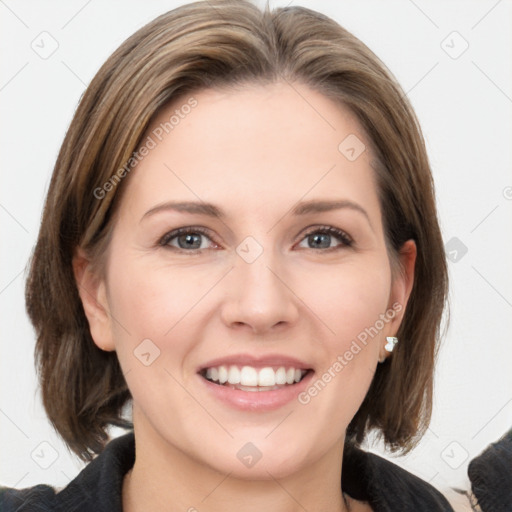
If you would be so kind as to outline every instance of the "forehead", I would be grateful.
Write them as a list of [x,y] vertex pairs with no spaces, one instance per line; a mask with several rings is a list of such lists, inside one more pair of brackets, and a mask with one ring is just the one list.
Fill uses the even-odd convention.
[[[156,135],[159,142],[161,137],[174,140],[181,145],[187,141],[187,150],[194,146],[203,155],[208,156],[208,151],[213,149],[216,157],[221,149],[230,149],[229,154],[223,155],[231,159],[238,158],[243,162],[256,155],[260,162],[266,154],[262,149],[273,150],[280,146],[288,160],[294,157],[301,159],[307,153],[311,159],[317,159],[327,151],[330,156],[338,157],[339,143],[348,135],[357,135],[362,142],[366,137],[357,119],[349,109],[300,83],[279,82],[265,85],[249,84],[244,86],[202,90],[181,97],[165,107],[153,122],[147,133]],[[268,155],[275,159],[275,151]],[[192,101],[196,106],[190,108]]]
[[277,203],[289,208],[304,195],[306,200],[318,197],[360,199],[367,203],[377,200],[375,190],[369,143],[359,123],[350,110],[302,84],[281,82],[269,85],[252,85],[234,89],[206,89],[182,96],[165,107],[154,120],[143,138],[143,143],[153,146],[138,164],[130,179],[127,192],[131,204],[149,206],[160,201],[177,198],[231,203],[254,208]]

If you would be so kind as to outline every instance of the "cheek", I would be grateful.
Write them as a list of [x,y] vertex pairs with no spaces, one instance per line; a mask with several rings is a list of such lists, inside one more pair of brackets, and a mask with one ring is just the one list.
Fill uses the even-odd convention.
[[127,256],[122,264],[112,266],[109,276],[109,303],[112,320],[112,327],[118,356],[126,361],[143,340],[151,339],[164,355],[165,345],[172,341],[173,354],[178,354],[183,348],[178,341],[183,338],[177,335],[194,306],[205,292],[206,283],[201,281],[201,276],[193,273],[159,268],[153,268],[135,257],[130,261]]
[[[158,419],[168,425],[175,425],[176,417],[170,411],[180,410],[185,415],[194,413],[196,407],[187,394],[177,382],[183,383],[186,389],[189,376],[183,371],[195,346],[196,340],[201,339],[201,323],[197,316],[202,314],[199,302],[211,285],[212,277],[195,272],[152,267],[135,258],[131,262],[127,261],[111,270],[109,282],[110,292],[109,303],[113,320],[112,327],[117,356],[133,398],[148,417]],[[165,411],[160,408],[165,404]]]
[[[391,275],[387,260],[375,260],[369,265],[349,265],[338,268],[337,272],[330,272],[325,277],[323,287],[313,287],[310,281],[308,299],[311,309],[316,312],[321,319],[327,335],[319,339],[324,354],[322,367],[316,376],[317,390],[321,390],[323,404],[329,408],[329,414],[342,424],[347,423],[356,412],[366,393],[374,374],[376,359],[386,324],[385,320],[389,301],[391,286]],[[311,388],[304,396],[304,403],[321,393]],[[317,402],[316,407],[322,407]]]
[[[175,290],[181,289],[179,278],[172,284],[155,279],[155,275],[137,268],[118,267],[111,275],[111,296],[109,302],[117,338],[125,338],[128,330],[131,342],[135,342],[140,338],[146,338],[161,337],[163,333],[171,328],[173,319],[169,313],[175,310],[185,298]],[[125,329],[120,329],[118,324],[122,324]]]
[[[168,393],[169,380],[173,377],[186,384],[193,377],[190,373],[190,365],[199,344],[205,337],[205,326],[210,320],[210,316],[215,309],[211,306],[214,293],[209,293],[215,286],[225,269],[212,269],[211,265],[169,265],[155,258],[146,258],[123,250],[124,257],[117,260],[123,263],[109,268],[109,304],[113,320],[112,327],[117,355],[126,377],[128,385],[134,394],[146,393],[164,388],[163,397]],[[145,367],[146,362],[151,362],[151,366]]]
[[342,349],[361,333],[370,328],[376,324],[382,330],[379,320],[380,316],[385,313],[389,300],[391,288],[391,276],[389,266],[386,260],[376,258],[369,264],[356,263],[339,266],[335,269],[326,270],[324,276],[305,273],[309,275],[305,302],[311,304],[311,309],[316,312],[331,333],[330,339],[337,349]]
[[197,269],[192,265],[184,266],[165,263],[165,254],[140,254],[135,251],[119,248],[116,254],[123,254],[119,264],[111,263],[109,269],[109,285],[110,293],[109,302],[112,314],[123,318],[140,334],[147,336],[153,335],[159,337],[164,334],[199,301],[214,280],[205,265]]
[[316,418],[330,418],[323,428],[326,440],[335,434],[338,428],[346,428],[358,410],[369,388],[375,372],[379,341],[383,335],[381,319],[388,305],[391,281],[390,272],[386,264],[375,260],[371,266],[348,265],[325,275],[325,287],[311,287],[312,281],[308,284],[311,291],[307,299],[312,310],[318,313],[327,334],[318,338],[318,350],[322,352],[322,364],[309,386],[298,398],[307,412],[305,421],[313,423]]

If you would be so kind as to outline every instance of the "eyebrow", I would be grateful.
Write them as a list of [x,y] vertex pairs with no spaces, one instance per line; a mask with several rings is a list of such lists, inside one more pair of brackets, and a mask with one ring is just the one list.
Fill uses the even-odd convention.
[[[146,212],[141,219],[141,221],[150,216],[163,211],[174,211],[186,213],[204,215],[220,219],[226,218],[226,213],[220,208],[211,203],[187,201],[169,201],[155,206]],[[348,200],[312,200],[299,203],[290,211],[292,215],[299,216],[341,209],[350,209],[363,214],[371,225],[371,222],[368,214],[364,208],[355,202]]]

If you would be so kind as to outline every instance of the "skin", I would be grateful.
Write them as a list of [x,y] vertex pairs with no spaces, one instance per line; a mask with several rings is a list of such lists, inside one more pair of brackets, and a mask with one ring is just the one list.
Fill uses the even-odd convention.
[[[304,85],[281,83],[271,85],[256,85],[237,90],[203,90],[194,95],[198,104],[138,165],[129,176],[107,255],[104,278],[94,275],[84,252],[79,250],[74,260],[75,274],[94,341],[102,350],[116,351],[133,398],[133,418],[136,443],[136,461],[123,486],[123,506],[125,511],[226,511],[371,510],[368,506],[350,499],[347,507],[339,487],[345,430],[361,404],[384,350],[385,338],[397,332],[412,287],[416,248],[409,240],[399,255],[403,271],[393,273],[386,247],[369,142],[354,115]],[[196,368],[212,359],[233,354],[285,354],[306,361],[319,377],[349,348],[352,341],[397,302],[404,307],[306,406],[295,400],[276,410],[264,412],[240,411],[211,398],[206,392]],[[152,207],[171,200],[212,202],[226,212],[225,219],[168,210],[142,218]],[[208,230],[208,236],[199,236],[201,250],[181,249],[175,237],[166,248],[157,242],[172,229],[200,225]],[[299,200],[349,200],[364,209],[346,208],[298,216],[289,213]],[[328,234],[320,248],[307,236],[325,225],[342,229],[353,241],[351,246]],[[354,161],[349,161],[337,147],[351,133],[366,144],[366,150]],[[248,235],[254,238],[264,250],[256,260],[248,264],[235,250]],[[143,339],[151,339],[161,354],[147,367],[133,353]],[[249,441],[263,454],[260,460],[249,469],[235,455]],[[149,133],[186,100],[169,105],[152,124]]]

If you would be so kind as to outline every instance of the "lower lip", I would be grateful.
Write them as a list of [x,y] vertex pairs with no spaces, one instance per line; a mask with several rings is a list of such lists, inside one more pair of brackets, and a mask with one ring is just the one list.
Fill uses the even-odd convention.
[[278,390],[260,391],[245,391],[231,388],[227,386],[216,384],[199,375],[198,376],[204,384],[209,392],[217,399],[226,404],[237,409],[247,411],[269,411],[277,409],[296,399],[298,395],[306,389],[311,381],[314,373],[313,371],[309,371],[300,382],[292,385],[287,385]]

